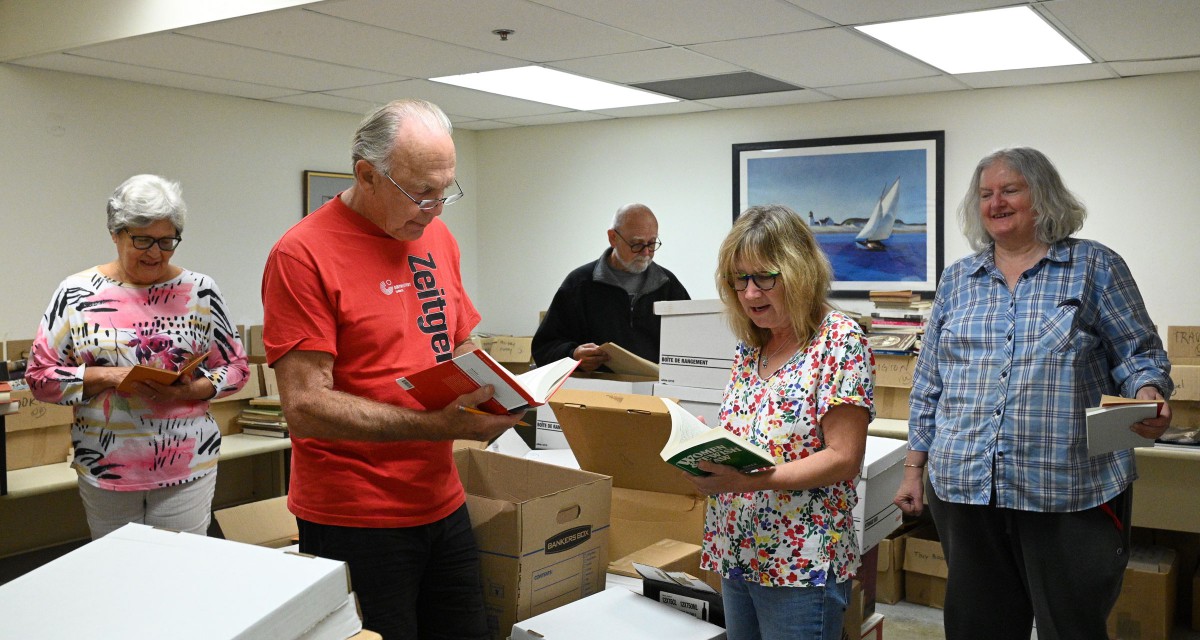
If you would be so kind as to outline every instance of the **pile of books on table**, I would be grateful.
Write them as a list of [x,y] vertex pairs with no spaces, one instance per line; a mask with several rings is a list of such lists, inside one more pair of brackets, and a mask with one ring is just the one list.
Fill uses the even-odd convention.
[[921,339],[933,302],[922,299],[921,295],[908,290],[896,291],[871,291],[869,296],[875,307],[863,329],[867,332],[869,344],[875,354],[906,355],[914,355],[919,352]]
[[237,420],[243,434],[269,437],[284,438],[289,436],[286,419],[283,413],[278,395],[269,395],[250,399],[248,407],[242,410]]

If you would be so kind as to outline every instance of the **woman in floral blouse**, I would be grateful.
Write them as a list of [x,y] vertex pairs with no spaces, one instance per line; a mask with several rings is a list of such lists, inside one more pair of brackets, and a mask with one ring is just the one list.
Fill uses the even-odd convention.
[[[32,393],[41,401],[74,406],[72,432],[73,462],[92,537],[96,539],[132,521],[204,535],[209,525],[221,439],[218,426],[207,412],[210,399],[235,393],[247,382],[248,361],[219,290],[211,278],[170,263],[181,238],[186,210],[177,184],[152,175],[137,175],[120,185],[107,203],[107,226],[116,250],[116,259],[65,278],[53,295],[32,347],[26,377]],[[207,355],[194,372],[167,386],[153,381],[135,383],[131,392],[116,389],[135,364],[176,371],[191,358]]]
[[857,501],[854,480],[859,472],[866,441],[867,426],[873,415],[873,359],[860,326],[825,302],[832,271],[807,224],[787,206],[754,206],[742,213],[720,248],[717,281],[733,330],[740,339],[716,427],[723,428],[770,450],[777,463],[772,469],[748,474],[707,462],[700,464],[711,475],[691,478],[708,498],[702,568],[720,573],[729,639],[839,638],[852,578],[859,564],[859,549],[851,512]]

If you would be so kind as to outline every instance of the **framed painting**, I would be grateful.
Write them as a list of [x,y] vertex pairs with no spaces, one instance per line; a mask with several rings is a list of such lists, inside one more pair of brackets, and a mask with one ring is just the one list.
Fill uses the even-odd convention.
[[871,290],[910,290],[931,298],[943,267],[944,163],[944,130],[906,133],[738,144],[733,144],[733,220],[751,205],[784,204],[805,218],[832,264],[834,273],[832,297],[866,297]]
[[304,170],[303,175],[303,185],[304,209],[302,217],[315,210],[353,184],[354,178],[353,174]]

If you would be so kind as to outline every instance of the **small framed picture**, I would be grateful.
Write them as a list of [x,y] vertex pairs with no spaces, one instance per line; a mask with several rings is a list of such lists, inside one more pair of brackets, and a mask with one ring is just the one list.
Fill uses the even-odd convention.
[[305,170],[303,174],[303,181],[304,209],[302,217],[315,210],[353,184],[354,178],[353,174]]

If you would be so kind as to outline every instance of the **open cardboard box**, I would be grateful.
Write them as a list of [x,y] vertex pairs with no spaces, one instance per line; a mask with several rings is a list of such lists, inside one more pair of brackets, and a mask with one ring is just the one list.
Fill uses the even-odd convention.
[[298,529],[295,516],[288,510],[287,502],[288,497],[284,495],[278,497],[214,511],[213,515],[217,522],[225,539],[255,545],[277,548],[289,546],[298,542]]

